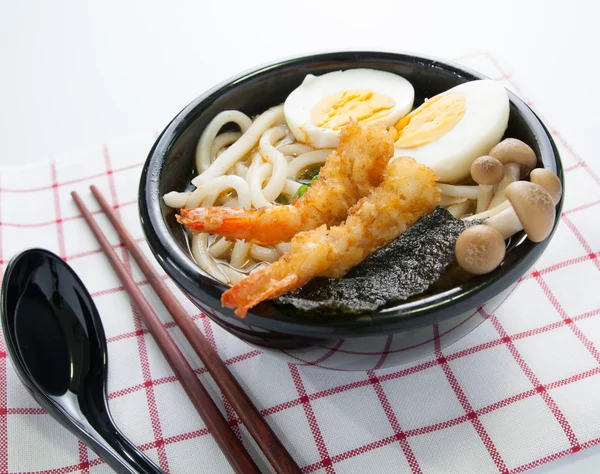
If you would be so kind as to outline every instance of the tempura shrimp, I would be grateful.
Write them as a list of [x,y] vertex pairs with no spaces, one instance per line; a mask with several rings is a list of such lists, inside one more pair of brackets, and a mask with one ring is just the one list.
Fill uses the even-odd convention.
[[291,205],[270,206],[257,209],[242,209],[221,206],[180,210],[177,220],[196,233],[205,232],[221,235],[231,239],[242,239],[256,244],[269,245],[288,241],[299,232],[314,229],[323,224],[337,224],[346,218],[349,209],[360,199],[381,183],[387,165],[394,152],[393,140],[388,131],[382,126],[364,127],[353,121],[341,131],[339,147],[328,156],[319,173],[319,177],[304,194],[302,199],[295,199]]
[[428,167],[418,164],[414,159],[401,157],[391,161],[386,170],[381,185],[371,191],[369,195],[359,200],[350,210],[346,220],[340,225],[327,228],[323,225],[315,229],[297,234],[291,241],[291,249],[272,265],[254,272],[224,293],[221,301],[224,306],[237,308],[235,313],[243,318],[249,309],[266,299],[273,298],[302,286],[316,276],[341,277],[375,250],[386,245],[403,232],[419,218],[432,212],[441,200],[440,192],[435,183],[435,176]]

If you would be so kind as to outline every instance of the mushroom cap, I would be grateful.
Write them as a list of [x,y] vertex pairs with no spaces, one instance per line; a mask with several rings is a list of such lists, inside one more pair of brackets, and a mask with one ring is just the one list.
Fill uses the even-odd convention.
[[511,138],[507,138],[498,143],[489,153],[489,155],[499,160],[504,165],[512,163],[519,164],[521,167],[521,178],[531,170],[536,167],[537,159],[534,150],[527,144],[517,139]]
[[505,254],[505,243],[500,232],[492,227],[479,224],[471,227],[463,231],[456,241],[455,250],[456,258],[459,265],[465,270],[470,273],[479,275],[488,273],[497,268],[504,258]]
[[504,176],[504,168],[502,162],[491,156],[486,155],[478,158],[472,163],[471,172],[472,179],[479,184],[486,185],[494,185],[499,183]]
[[506,189],[506,195],[530,240],[534,242],[539,242],[547,238],[553,227],[555,219],[555,207],[551,195],[541,186],[537,184],[525,181],[517,181],[510,184]]
[[530,174],[530,178],[531,182],[540,185],[550,194],[555,205],[559,202],[562,196],[562,185],[558,176],[548,169],[540,168],[533,169]]

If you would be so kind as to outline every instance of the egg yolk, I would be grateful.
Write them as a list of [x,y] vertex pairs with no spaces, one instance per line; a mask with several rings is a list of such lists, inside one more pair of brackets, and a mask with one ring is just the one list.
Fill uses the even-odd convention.
[[324,98],[315,105],[311,114],[311,122],[318,127],[339,130],[348,124],[352,118],[357,122],[368,123],[386,117],[395,105],[394,101],[385,95],[367,90],[347,90],[332,94]]
[[397,131],[395,146],[398,148],[411,148],[420,146],[431,142],[450,131],[461,119],[464,114],[466,108],[464,95],[459,93],[454,93],[434,97],[430,100],[426,100],[423,104],[398,122],[395,127]]

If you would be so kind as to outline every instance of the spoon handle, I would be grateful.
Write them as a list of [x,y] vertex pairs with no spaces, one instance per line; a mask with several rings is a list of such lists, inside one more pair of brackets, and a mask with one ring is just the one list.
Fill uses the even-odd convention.
[[102,433],[102,435],[94,433],[85,433],[90,438],[85,440],[102,458],[105,462],[119,474],[164,474],[164,471],[157,466],[115,428],[109,432]]
[[85,416],[77,416],[72,412],[57,404],[56,401],[30,388],[31,393],[43,408],[69,431],[93,450],[114,470],[119,474],[164,474],[164,471],[159,468],[122,434],[113,423],[110,414],[108,420],[103,420],[102,425],[98,430],[93,427]]
[[85,205],[76,192],[71,192],[72,197],[99,243],[112,266],[122,282],[132,301],[137,307],[148,330],[156,342],[188,397],[236,474],[260,474],[260,470],[249,453],[233,431],[231,426],[219,409],[179,348],[119,258],[108,240]]

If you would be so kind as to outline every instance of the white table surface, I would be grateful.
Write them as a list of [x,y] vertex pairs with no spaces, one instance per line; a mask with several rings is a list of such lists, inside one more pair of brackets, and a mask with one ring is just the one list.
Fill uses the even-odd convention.
[[[9,166],[45,160],[154,129],[158,131],[186,104],[210,86],[244,69],[285,56],[329,49],[405,50],[450,59],[487,50],[503,62],[525,90],[537,110],[576,147],[579,154],[598,170],[600,157],[595,141],[600,123],[599,65],[597,48],[600,43],[598,2],[578,0],[564,1],[394,1],[370,0],[352,5],[350,0],[256,1],[156,1],[114,0],[98,2],[58,0],[0,1],[0,166]],[[572,473],[599,472],[600,446],[540,467],[534,473]]]

